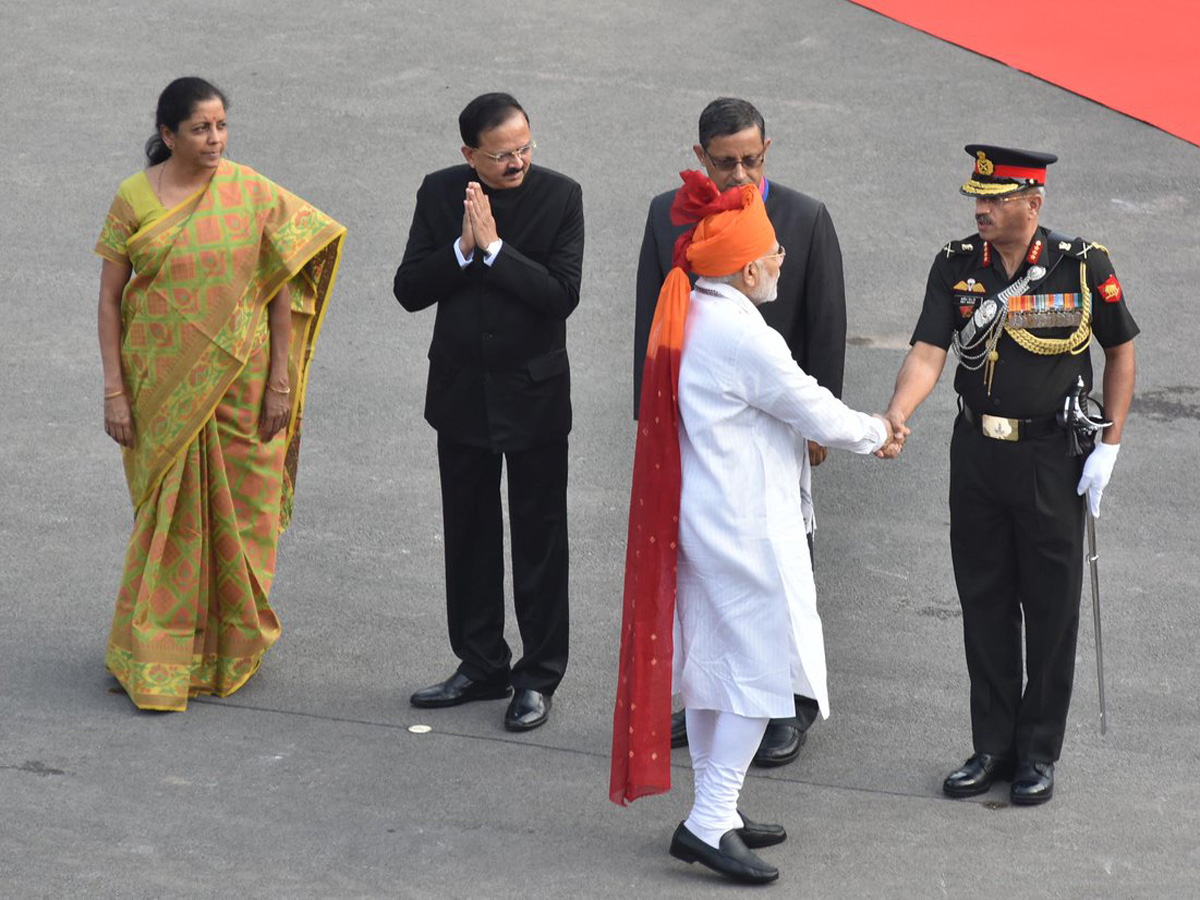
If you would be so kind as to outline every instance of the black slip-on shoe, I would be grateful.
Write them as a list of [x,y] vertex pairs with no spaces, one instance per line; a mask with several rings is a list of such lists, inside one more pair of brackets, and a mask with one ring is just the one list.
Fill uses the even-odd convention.
[[681,822],[674,833],[669,852],[674,857],[688,863],[699,863],[738,882],[749,884],[766,884],[779,878],[779,869],[766,863],[746,847],[736,830],[729,830],[721,837],[718,848],[713,848],[695,836]]
[[736,830],[746,846],[751,849],[758,849],[776,845],[783,842],[788,838],[783,825],[758,823],[751,820],[739,810],[737,811],[743,822],[743,827]]

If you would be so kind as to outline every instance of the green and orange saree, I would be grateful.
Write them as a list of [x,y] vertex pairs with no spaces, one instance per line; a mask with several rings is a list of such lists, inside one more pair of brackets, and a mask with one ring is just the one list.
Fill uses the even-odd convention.
[[[181,711],[195,694],[229,695],[246,683],[281,631],[268,599],[275,568],[277,539],[290,520],[309,364],[339,263],[345,228],[248,167],[223,160],[208,187],[169,211],[160,207],[141,172],[126,181],[113,204],[95,250],[99,256],[134,268],[122,298],[122,370],[135,424],[135,446],[122,452],[135,515],[106,656],[106,665],[138,708]],[[270,361],[267,303],[286,285],[293,315],[288,377],[294,403],[288,428],[265,443],[256,430]]]

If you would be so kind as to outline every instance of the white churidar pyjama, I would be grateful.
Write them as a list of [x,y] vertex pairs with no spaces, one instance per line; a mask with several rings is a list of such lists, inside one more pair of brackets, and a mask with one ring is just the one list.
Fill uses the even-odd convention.
[[721,837],[730,830],[742,827],[743,822],[738,812],[738,800],[746,773],[765,732],[769,718],[753,718],[719,710],[687,708],[686,715],[689,748],[692,759],[694,778],[694,804],[684,825],[692,834],[712,847],[718,848]]

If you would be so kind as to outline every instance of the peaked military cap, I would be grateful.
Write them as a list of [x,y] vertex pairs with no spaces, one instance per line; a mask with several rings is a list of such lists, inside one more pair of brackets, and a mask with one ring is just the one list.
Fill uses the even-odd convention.
[[968,196],[996,197],[1035,187],[1044,186],[1047,166],[1057,161],[1057,156],[1053,154],[972,143],[963,149],[974,158],[975,166],[970,179],[960,188],[961,193]]

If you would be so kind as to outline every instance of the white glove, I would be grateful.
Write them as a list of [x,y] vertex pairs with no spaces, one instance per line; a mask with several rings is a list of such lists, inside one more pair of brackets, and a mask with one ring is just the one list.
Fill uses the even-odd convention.
[[1082,495],[1087,491],[1087,501],[1094,518],[1100,518],[1100,504],[1103,492],[1110,480],[1121,445],[1098,442],[1085,461],[1081,478],[1077,486],[1077,494]]

